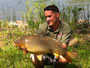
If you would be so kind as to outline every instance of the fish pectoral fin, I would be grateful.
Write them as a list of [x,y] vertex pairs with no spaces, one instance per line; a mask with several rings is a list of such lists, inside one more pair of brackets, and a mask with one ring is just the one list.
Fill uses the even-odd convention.
[[23,51],[24,55],[28,53],[27,52],[24,48]]

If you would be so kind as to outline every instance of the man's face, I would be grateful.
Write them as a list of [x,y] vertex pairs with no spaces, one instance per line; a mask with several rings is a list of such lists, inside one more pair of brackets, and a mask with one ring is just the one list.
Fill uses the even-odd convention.
[[49,26],[55,26],[53,25],[57,23],[57,20],[59,20],[59,13],[58,12],[54,12],[51,10],[46,10],[45,13],[46,20]]

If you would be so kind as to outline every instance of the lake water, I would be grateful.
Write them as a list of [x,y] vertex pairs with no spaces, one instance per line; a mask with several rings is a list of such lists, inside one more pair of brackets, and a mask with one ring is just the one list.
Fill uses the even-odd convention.
[[[13,16],[17,16],[15,17],[16,18],[16,20],[21,20],[21,17],[22,15],[26,10],[25,9],[26,7],[25,7],[25,0],[0,0],[0,21],[1,19],[5,19],[7,17],[10,18],[10,20],[12,20]],[[67,4],[65,1],[65,0],[52,0],[52,1],[57,1],[56,3],[60,5],[63,5],[64,4],[64,7]],[[62,8],[60,7],[60,8]],[[48,0],[49,1],[49,0]],[[50,0],[51,1],[51,0]]]
[[[4,18],[9,17],[11,21],[12,16],[16,16],[17,21],[18,20],[21,20],[22,13],[25,12],[25,0],[0,0],[0,19],[6,19]],[[63,4],[64,2],[64,0],[59,0],[57,1]],[[53,0],[53,1],[54,1],[55,0]]]
[[16,18],[19,19],[20,19],[21,15],[21,12],[25,12],[25,1],[23,0],[0,0],[0,19],[3,19],[8,16],[9,17],[16,15]]

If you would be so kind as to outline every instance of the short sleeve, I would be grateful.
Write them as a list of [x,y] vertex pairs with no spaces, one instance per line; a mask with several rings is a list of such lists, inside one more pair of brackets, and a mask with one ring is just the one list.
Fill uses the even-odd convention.
[[72,32],[70,31],[62,35],[61,42],[62,43],[64,43],[68,45],[69,42],[71,38]]
[[61,33],[60,42],[63,43],[67,44],[67,46],[70,40],[72,35],[72,31],[69,25],[68,24],[63,22],[62,27],[60,33]]

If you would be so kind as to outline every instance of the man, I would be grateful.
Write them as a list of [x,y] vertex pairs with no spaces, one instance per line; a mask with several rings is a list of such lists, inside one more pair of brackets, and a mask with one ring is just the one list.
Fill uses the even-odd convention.
[[[51,6],[46,6],[48,7],[44,8],[44,13],[46,18],[46,22],[40,25],[38,31],[37,29],[37,34],[45,36],[48,36],[56,39],[62,43],[62,48],[68,49],[67,48],[71,35],[71,31],[70,26],[66,23],[60,21],[59,15],[60,13],[59,14],[59,9],[54,5],[49,5]],[[64,57],[60,55],[59,58],[55,58],[57,57],[51,54],[46,54],[48,55],[39,55],[41,56],[31,55],[31,57],[32,61],[36,68],[44,68],[44,65],[46,65],[50,64],[48,65],[52,64],[56,67],[54,68],[61,68],[59,67],[63,68],[66,66],[64,65],[68,63],[68,62]]]

